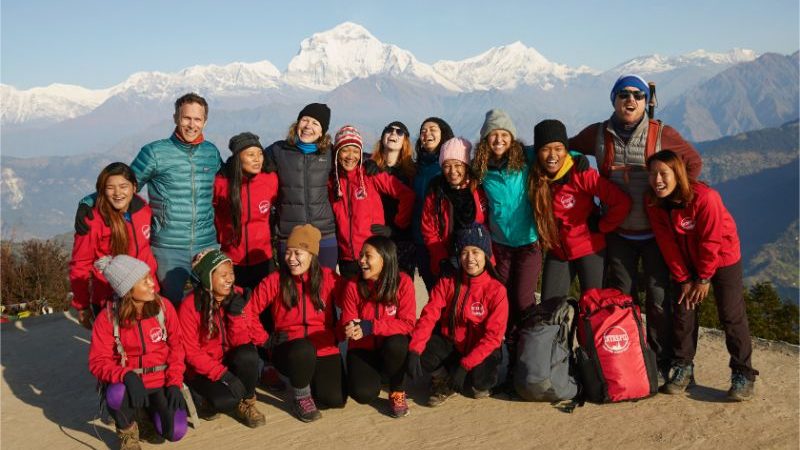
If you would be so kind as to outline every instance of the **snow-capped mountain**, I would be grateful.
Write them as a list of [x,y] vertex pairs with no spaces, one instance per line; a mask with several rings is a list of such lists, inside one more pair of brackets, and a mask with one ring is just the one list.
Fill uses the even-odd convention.
[[407,79],[416,79],[454,91],[460,90],[457,85],[441,75],[429,65],[419,61],[408,51],[393,45],[383,43],[361,26],[351,22],[345,22],[328,31],[315,34],[301,42],[299,52],[289,63],[284,79],[287,83],[318,90],[329,91],[354,79],[385,74]]
[[495,89],[503,90],[516,88],[520,85],[531,85],[547,90],[552,89],[555,82],[563,82],[582,74],[595,74],[596,72],[585,66],[573,68],[561,64],[550,62],[534,48],[530,48],[518,41],[509,45],[493,48],[479,55],[459,61],[440,61],[432,65],[436,70],[453,81],[466,91],[475,91]]
[[657,54],[637,57],[623,63],[608,71],[619,74],[626,73],[636,73],[642,75],[649,75],[692,66],[699,67],[711,65],[719,65],[728,66],[739,63],[753,61],[759,56],[754,50],[736,48],[728,52],[722,53],[707,52],[701,49],[678,56],[664,56]]
[[96,90],[87,89],[79,86],[62,84],[52,84],[46,87],[38,87],[26,90],[19,90],[11,86],[3,84],[0,87],[0,103],[2,107],[0,111],[0,124],[43,123],[54,122],[79,116],[90,112],[108,98],[110,94],[110,89]]

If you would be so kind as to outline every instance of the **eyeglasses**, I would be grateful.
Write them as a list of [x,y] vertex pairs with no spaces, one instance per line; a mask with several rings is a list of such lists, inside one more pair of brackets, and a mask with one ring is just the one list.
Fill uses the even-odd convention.
[[638,101],[643,99],[647,96],[644,92],[640,91],[633,91],[624,90],[617,92],[616,97],[621,100],[625,100],[633,96],[634,99]]
[[405,136],[406,132],[401,128],[395,127],[394,126],[388,127],[388,126],[383,130],[383,134],[391,134],[394,132],[397,136],[401,137]]

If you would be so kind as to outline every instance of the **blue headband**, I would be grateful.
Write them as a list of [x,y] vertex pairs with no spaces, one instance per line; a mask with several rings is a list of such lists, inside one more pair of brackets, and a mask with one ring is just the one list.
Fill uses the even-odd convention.
[[627,87],[634,87],[645,93],[646,99],[645,97],[646,102],[649,102],[649,88],[647,82],[640,76],[633,74],[626,74],[619,77],[615,83],[611,91],[610,98],[612,105],[614,104],[617,93]]

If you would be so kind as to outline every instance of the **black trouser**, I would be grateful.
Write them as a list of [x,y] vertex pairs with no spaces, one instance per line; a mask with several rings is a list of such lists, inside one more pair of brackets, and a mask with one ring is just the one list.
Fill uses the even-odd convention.
[[541,300],[546,300],[556,297],[567,296],[573,279],[577,275],[579,280],[581,293],[593,288],[602,288],[604,275],[605,250],[568,261],[561,260],[549,253],[545,258],[542,281]]
[[[424,370],[430,373],[443,367],[451,374],[458,366],[463,356],[455,348],[454,343],[435,332],[428,342],[420,358],[421,364]],[[502,361],[502,351],[499,347],[488,356],[479,364],[469,371],[465,384],[473,387],[477,390],[489,390],[497,384],[499,372],[498,368]]]
[[412,239],[395,238],[394,241],[396,245],[398,262],[399,269],[408,275],[413,279],[417,265],[416,246]]
[[638,272],[638,266],[640,258],[644,271],[646,298],[645,305],[646,319],[646,331],[649,345],[656,354],[659,366],[662,370],[668,367],[673,357],[672,344],[672,315],[671,306],[676,299],[676,290],[670,280],[669,272],[655,239],[635,240],[624,238],[614,233],[606,234],[607,245],[607,287],[616,288],[636,299],[638,295],[633,290]]
[[[405,370],[409,339],[408,335],[392,335],[384,339],[380,348],[375,350],[357,349],[350,349],[347,353],[348,391],[351,397],[359,403],[369,403],[379,396],[381,384],[381,373],[386,374],[389,378],[389,385],[390,391],[405,391]],[[372,339],[370,335],[364,339]]]
[[432,273],[430,265],[431,265],[430,256],[428,249],[424,244],[415,243],[417,268],[419,274],[422,279],[428,293],[430,293],[439,278]]
[[275,366],[279,372],[288,377],[293,388],[301,389],[310,385],[313,398],[320,403],[320,407],[340,408],[344,406],[346,399],[346,394],[343,381],[344,377],[341,356],[337,354],[319,357],[313,344],[307,339],[300,338],[285,342],[277,346],[273,351],[272,356]]
[[[758,372],[752,368],[751,358],[752,354],[752,346],[743,294],[743,277],[741,260],[735,264],[719,268],[711,279],[719,319],[726,336],[726,346],[730,356],[729,367],[733,370],[743,373],[749,380],[754,380]],[[675,363],[683,364],[691,363],[696,353],[699,323],[699,305],[693,310],[687,309],[685,304],[675,305],[674,318]]]
[[[154,421],[157,428],[161,427],[160,434],[165,438],[172,441],[179,440],[186,432],[186,416],[185,411],[181,411],[181,418],[176,421],[176,411],[169,408],[164,387],[147,389],[147,393],[149,402],[149,406],[145,408],[148,414]],[[129,428],[135,421],[135,414],[136,410],[131,405],[129,396],[126,392],[118,409],[114,409],[109,405],[108,411],[115,422],[117,429],[122,430]],[[106,388],[110,389],[124,386],[121,382]]]
[[[259,378],[258,368],[259,364],[258,354],[254,345],[246,344],[230,350],[225,356],[223,362],[230,372],[237,376],[244,386],[246,391],[244,398],[252,398],[255,394],[255,388]],[[203,375],[197,375],[190,380],[187,380],[187,384],[210,404],[215,410],[228,413],[234,410],[242,399],[234,396],[225,384],[221,380],[213,381]]]
[[235,285],[244,288],[255,289],[261,280],[276,270],[276,267],[271,259],[261,263],[250,265],[234,265]]

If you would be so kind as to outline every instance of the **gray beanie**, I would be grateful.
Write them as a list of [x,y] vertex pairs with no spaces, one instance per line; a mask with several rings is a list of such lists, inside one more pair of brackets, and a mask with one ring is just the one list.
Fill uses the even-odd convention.
[[130,291],[137,282],[150,273],[150,267],[142,261],[130,256],[122,254],[115,257],[107,256],[100,258],[93,264],[104,276],[118,297],[122,298]]
[[486,113],[485,119],[482,127],[480,131],[480,136],[481,140],[485,139],[488,134],[497,129],[503,129],[511,133],[512,139],[516,139],[517,133],[516,129],[509,115],[504,111],[500,109],[492,109]]

